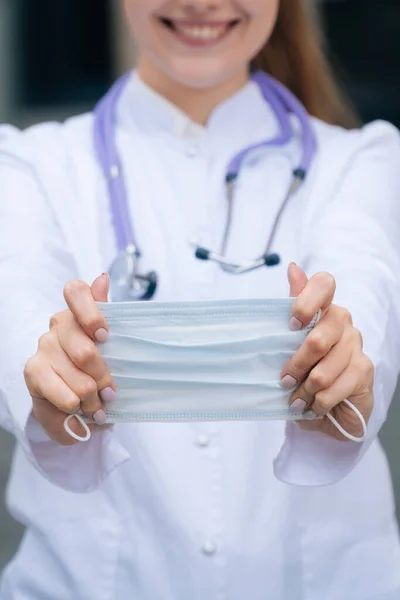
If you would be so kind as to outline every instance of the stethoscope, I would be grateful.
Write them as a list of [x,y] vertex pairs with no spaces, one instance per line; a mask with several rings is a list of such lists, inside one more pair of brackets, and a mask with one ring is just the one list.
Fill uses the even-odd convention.
[[[306,178],[316,151],[316,140],[309,116],[304,107],[291,92],[276,80],[262,71],[252,73],[251,78],[258,86],[265,100],[274,112],[279,124],[279,132],[273,139],[250,146],[242,151],[232,159],[228,166],[225,179],[228,210],[221,248],[219,254],[194,243],[195,257],[200,260],[209,260],[218,264],[224,271],[234,274],[243,274],[264,266],[271,267],[280,263],[280,257],[272,249],[283,213],[289,202]],[[235,190],[243,162],[250,153],[261,148],[283,146],[293,139],[293,131],[290,119],[291,115],[295,116],[300,124],[302,132],[302,152],[298,165],[293,171],[291,183],[274,221],[264,252],[252,262],[240,263],[228,259],[226,255],[233,217]],[[139,267],[140,251],[131,218],[122,166],[115,140],[116,104],[131,75],[127,73],[118,80],[95,108],[94,117],[94,143],[98,159],[107,183],[109,199],[118,250],[117,256],[109,268],[110,282],[110,301],[120,301],[151,300],[157,290],[157,274],[152,271],[142,275]]]
[[[308,114],[300,102],[279,82],[262,72],[252,73],[252,78],[258,85],[264,98],[274,111],[279,123],[280,131],[275,138],[252,146],[239,153],[229,164],[226,176],[228,211],[221,249],[218,254],[200,246],[195,247],[195,255],[198,259],[215,261],[224,270],[233,274],[245,273],[265,266],[269,267],[279,264],[280,258],[278,254],[271,252],[282,215],[288,203],[307,176],[316,151],[316,140]],[[296,116],[302,128],[302,152],[298,166],[293,170],[292,181],[276,216],[263,254],[251,263],[238,263],[230,260],[225,256],[233,217],[233,206],[235,187],[244,160],[250,152],[261,148],[286,145],[294,136],[290,121],[290,115]],[[120,78],[96,107],[94,122],[94,139],[97,155],[106,179],[117,243],[118,253],[109,270],[110,278],[110,301],[150,300],[154,295],[157,287],[157,276],[155,272],[141,274],[138,265],[140,253],[129,212],[125,183],[121,163],[115,141],[115,110],[118,99],[130,75],[127,74]],[[91,435],[90,430],[81,416],[76,414],[67,416],[63,426],[71,436],[79,441],[87,441]],[[363,433],[360,437],[350,436],[331,414],[326,415],[339,431],[350,440],[357,442],[363,442],[367,433],[366,422],[359,410],[348,399],[343,400],[358,417],[362,425]],[[69,426],[69,421],[75,416],[85,429],[85,436],[81,437],[74,433]]]

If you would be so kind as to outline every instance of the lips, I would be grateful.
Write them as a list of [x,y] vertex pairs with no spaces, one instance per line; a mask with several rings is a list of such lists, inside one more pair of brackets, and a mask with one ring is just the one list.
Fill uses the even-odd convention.
[[239,22],[238,20],[227,21],[223,22],[192,22],[176,20],[172,20],[167,18],[160,18],[161,22],[178,36],[183,41],[197,45],[208,45],[222,40]]

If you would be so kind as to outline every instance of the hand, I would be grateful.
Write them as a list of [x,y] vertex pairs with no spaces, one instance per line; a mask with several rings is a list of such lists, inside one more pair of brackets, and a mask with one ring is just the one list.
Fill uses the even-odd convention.
[[[96,306],[95,301],[107,301],[109,282],[108,275],[104,274],[95,281],[91,287],[80,281],[72,281],[65,286],[64,295],[69,309],[55,315],[51,318],[49,331],[40,338],[37,352],[26,364],[24,371],[25,380],[33,402],[33,415],[50,438],[62,445],[72,445],[77,443],[64,428],[64,421],[67,416],[81,410],[98,424],[90,424],[89,428],[93,431],[110,427],[104,424],[106,420],[103,402],[111,402],[115,396],[115,386],[105,364],[100,356],[95,341],[103,343],[108,339],[107,325],[103,316]],[[82,426],[76,419],[72,419],[69,424],[72,431],[81,437],[85,434]]]
[[305,341],[294,357],[287,364],[282,373],[281,385],[288,390],[300,384],[291,397],[292,410],[302,413],[310,408],[316,414],[325,418],[309,421],[298,421],[298,426],[307,430],[316,430],[338,440],[347,440],[325,415],[329,412],[348,433],[359,438],[363,432],[359,418],[343,400],[347,399],[360,411],[367,423],[371,415],[374,402],[373,392],[374,370],[373,364],[363,352],[363,345],[361,333],[353,327],[351,316],[348,311],[332,303],[336,286],[334,278],[328,273],[318,273],[308,280],[304,272],[292,262],[288,270],[291,296],[297,297],[290,322],[291,329],[299,329],[309,324],[319,309],[322,313],[322,317],[316,326],[308,335]]

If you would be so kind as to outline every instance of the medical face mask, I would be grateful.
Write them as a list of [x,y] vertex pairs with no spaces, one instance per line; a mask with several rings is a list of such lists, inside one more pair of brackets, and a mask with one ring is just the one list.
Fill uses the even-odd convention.
[[[167,303],[145,302],[98,304],[106,319],[109,330],[109,342],[98,346],[116,384],[116,401],[106,407],[108,423],[264,420],[276,419],[285,420],[314,419],[315,415],[311,410],[299,415],[290,409],[289,400],[293,392],[283,389],[280,384],[281,372],[285,365],[300,347],[318,320],[317,315],[309,326],[299,331],[290,331],[289,324],[294,298],[281,299]],[[78,439],[87,440],[90,436],[89,428],[84,439],[72,433],[67,421],[67,431]]]

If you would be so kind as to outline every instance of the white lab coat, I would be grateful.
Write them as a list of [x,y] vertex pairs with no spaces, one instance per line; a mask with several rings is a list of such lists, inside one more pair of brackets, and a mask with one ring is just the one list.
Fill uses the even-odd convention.
[[[387,460],[376,438],[394,391],[400,361],[399,258],[400,226],[400,145],[398,131],[381,121],[350,133],[314,120],[320,149],[307,182],[288,206],[273,249],[281,254],[282,265],[240,276],[225,274],[213,264],[196,261],[187,240],[196,235],[206,247],[219,248],[227,211],[223,185],[225,168],[234,154],[252,143],[273,137],[277,127],[274,115],[252,83],[216,109],[206,129],[201,128],[133,77],[118,106],[117,140],[123,163],[133,220],[143,254],[142,269],[156,269],[161,279],[156,300],[185,300],[287,296],[287,263],[294,260],[311,274],[324,269],[337,277],[337,303],[348,308],[364,337],[365,350],[376,365],[375,409],[364,444],[342,443],[278,422],[116,425],[113,431],[95,435],[89,443],[69,448],[57,447],[29,416],[31,403],[22,378],[23,364],[36,349],[38,337],[47,330],[49,317],[63,307],[62,286],[73,277],[89,282],[107,268],[116,251],[106,189],[92,146],[92,115],[79,116],[63,124],[42,124],[23,133],[8,127],[0,128],[0,324],[2,333],[0,363],[1,423],[20,440],[6,499],[13,515],[28,526],[20,551],[3,575],[0,600],[245,600],[392,600],[400,598],[400,548]],[[261,254],[301,149],[299,133],[288,147],[258,152],[245,163],[238,187],[228,255],[245,260]]]

